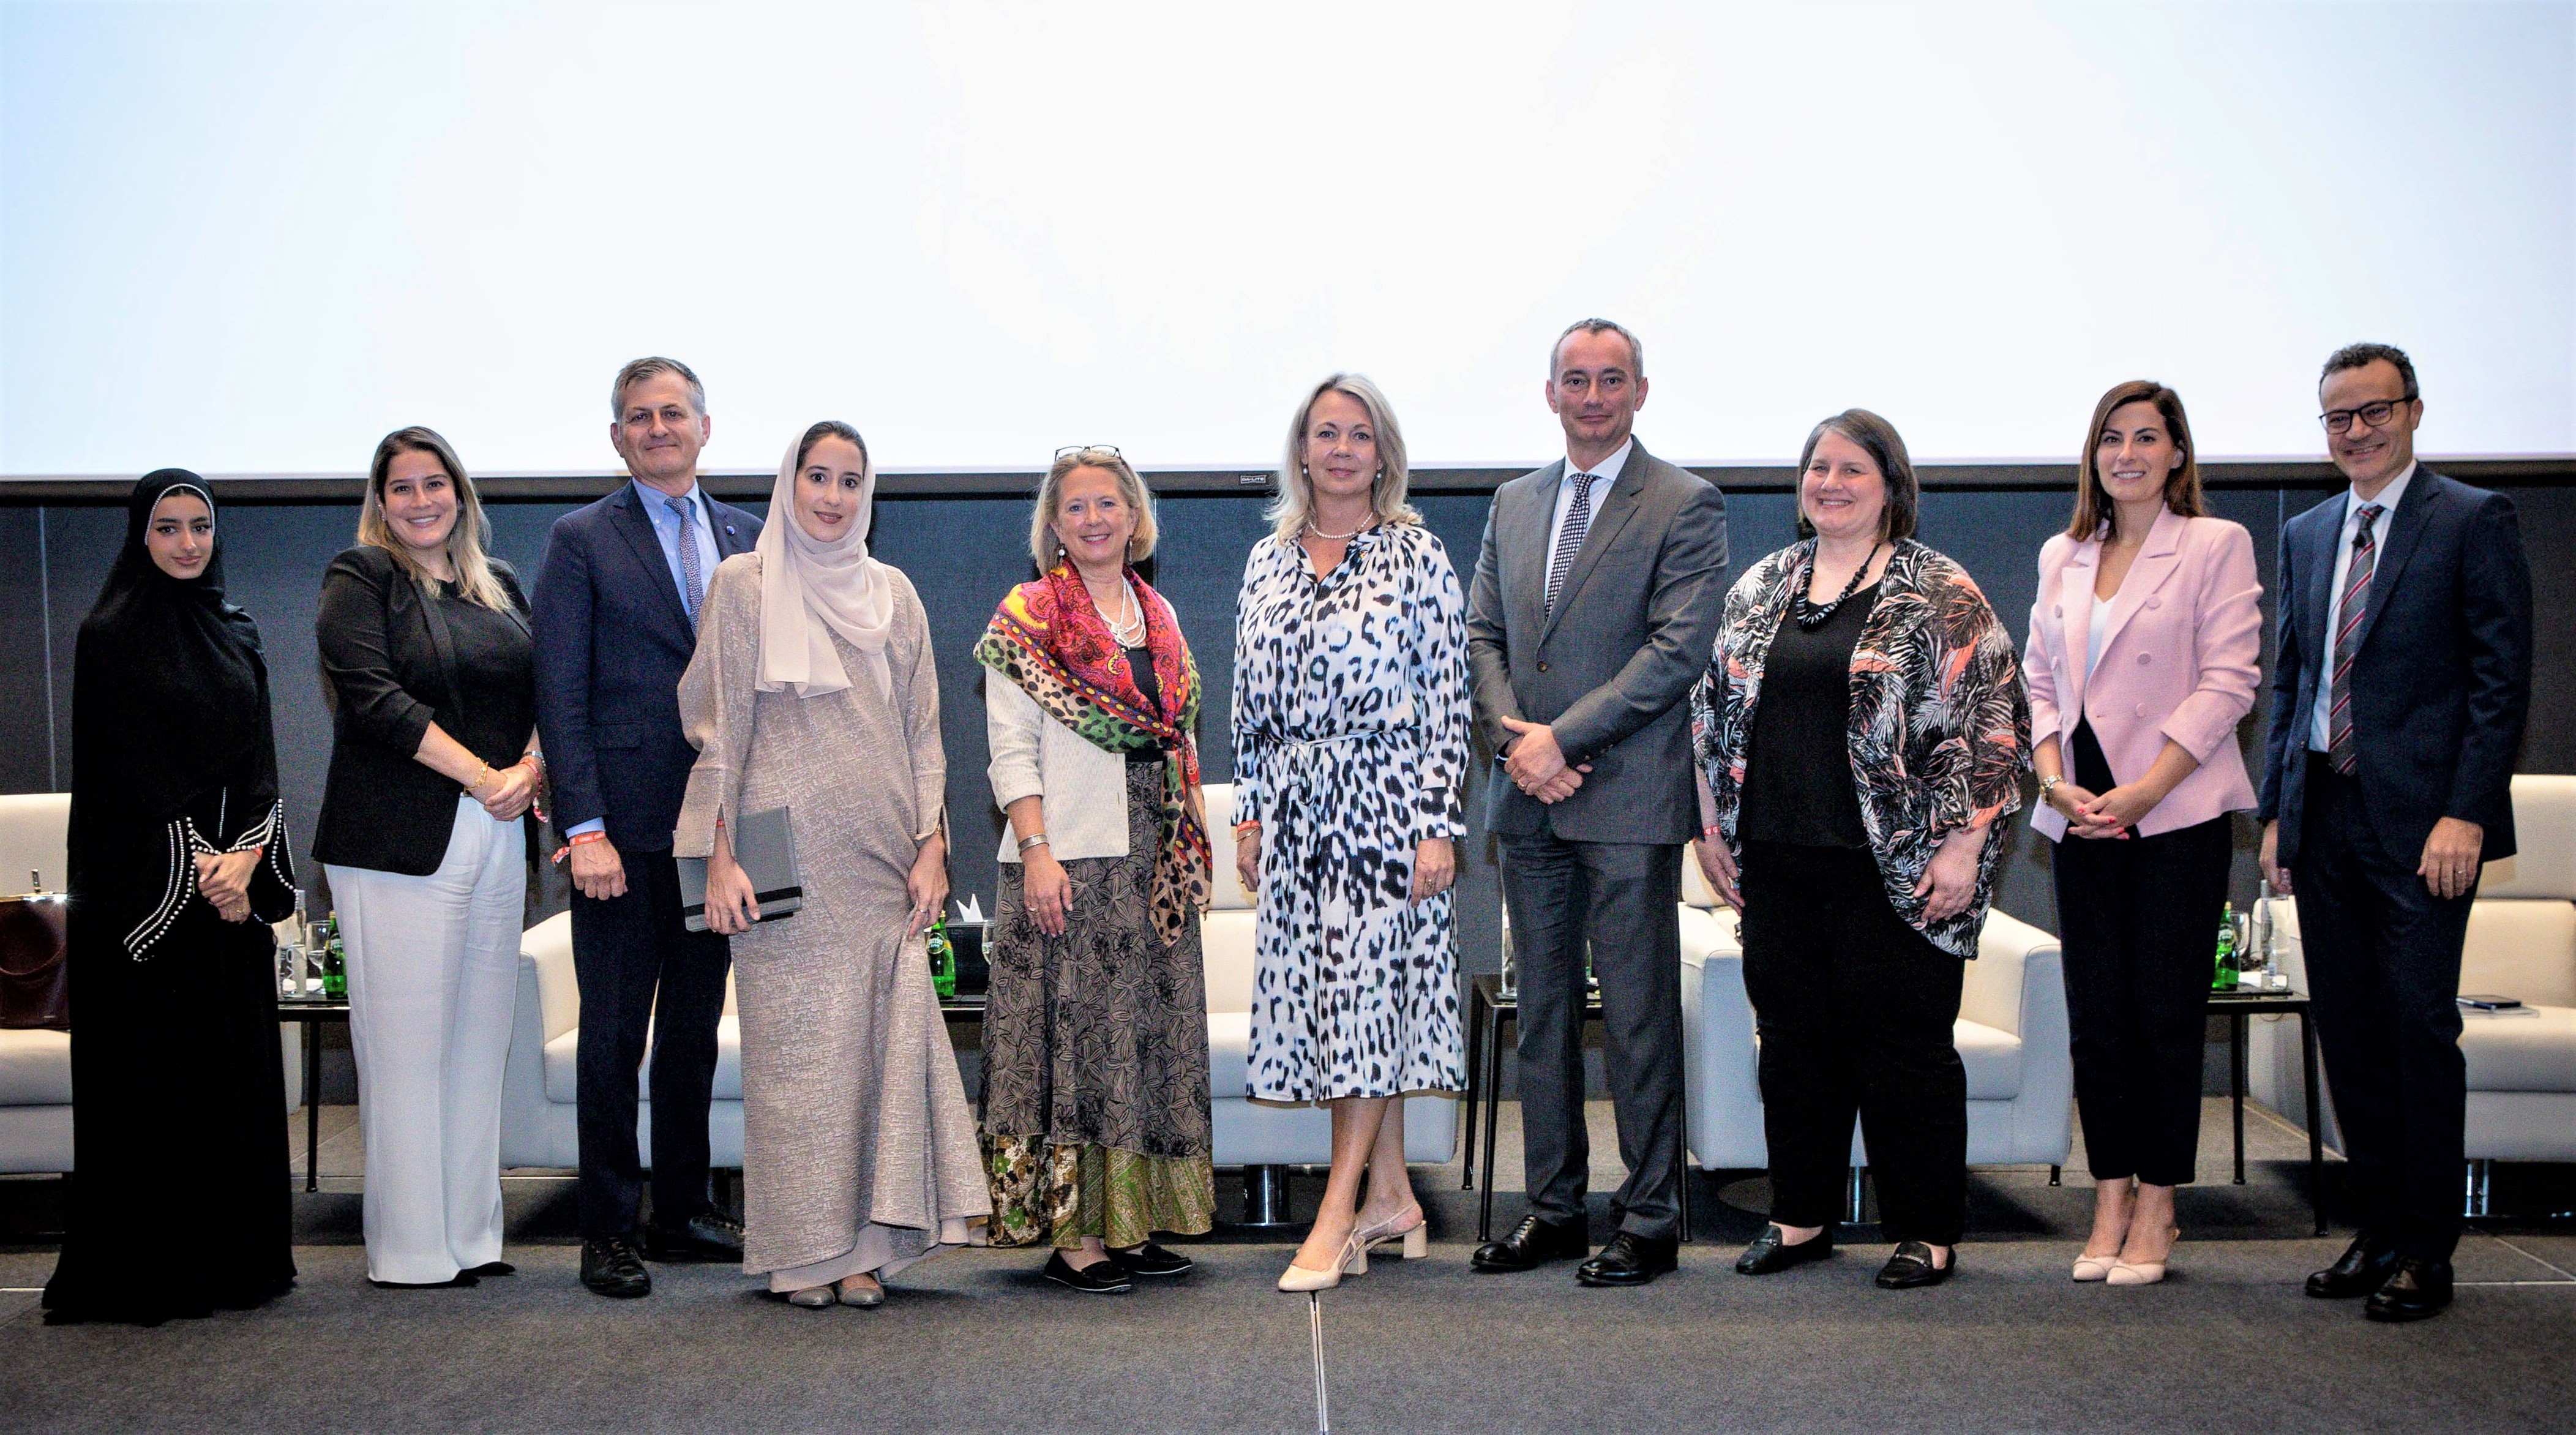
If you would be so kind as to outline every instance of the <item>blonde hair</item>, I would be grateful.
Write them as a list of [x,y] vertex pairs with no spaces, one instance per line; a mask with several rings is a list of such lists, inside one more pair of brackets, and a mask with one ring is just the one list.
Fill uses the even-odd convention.
[[439,581],[421,564],[409,546],[393,535],[383,504],[383,493],[394,457],[405,452],[427,453],[439,460],[457,493],[458,513],[444,544],[459,596],[493,611],[505,611],[514,606],[488,558],[489,525],[475,488],[448,441],[428,427],[412,426],[388,434],[375,450],[357,529],[358,542],[388,551],[402,568],[424,583]]
[[1321,381],[1308,393],[1292,420],[1275,497],[1264,515],[1273,522],[1275,539],[1283,544],[1293,541],[1310,520],[1313,503],[1312,483],[1305,470],[1304,450],[1313,404],[1328,393],[1342,393],[1362,405],[1374,434],[1380,465],[1369,492],[1373,520],[1380,524],[1420,523],[1422,515],[1408,503],[1409,469],[1404,440],[1390,404],[1370,379],[1358,373],[1336,373]]
[[1038,488],[1032,514],[1029,551],[1040,574],[1053,570],[1060,558],[1060,544],[1052,526],[1064,478],[1076,468],[1099,468],[1115,476],[1121,497],[1137,513],[1137,526],[1129,542],[1125,561],[1131,564],[1151,555],[1157,543],[1158,527],[1153,496],[1136,471],[1115,447],[1089,446],[1059,452]]

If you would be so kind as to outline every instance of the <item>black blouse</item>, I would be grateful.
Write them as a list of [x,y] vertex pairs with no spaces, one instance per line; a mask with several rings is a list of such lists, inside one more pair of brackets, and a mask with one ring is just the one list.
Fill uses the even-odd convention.
[[1879,585],[1873,584],[1846,598],[1825,623],[1812,630],[1799,627],[1792,612],[1784,615],[1765,664],[1747,751],[1739,834],[1742,840],[1837,848],[1868,848],[1848,747],[1851,659],[1867,616],[1878,597]]
[[436,872],[451,836],[460,784],[419,763],[414,755],[432,722],[496,770],[519,760],[534,729],[533,651],[525,601],[506,565],[494,564],[511,607],[497,612],[464,599],[449,584],[417,581],[383,549],[362,545],[340,554],[326,573],[317,625],[322,675],[333,704],[334,746],[313,853],[322,862],[413,875]]
[[[1150,647],[1139,646],[1123,648],[1139,691],[1149,706],[1159,708],[1161,700],[1159,678],[1154,668]],[[1157,746],[1127,750],[1126,760],[1130,766],[1152,765],[1165,762],[1165,751]]]

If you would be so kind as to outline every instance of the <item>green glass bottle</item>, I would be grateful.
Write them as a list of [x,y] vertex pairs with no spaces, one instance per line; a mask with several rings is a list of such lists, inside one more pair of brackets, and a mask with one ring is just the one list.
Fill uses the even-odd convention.
[[2235,947],[2235,927],[2232,902],[2223,904],[2211,985],[2212,991],[2231,992],[2238,987],[2238,972]]
[[345,952],[342,939],[336,933],[336,920],[333,924],[334,932],[325,949],[322,973],[324,998],[336,1001],[345,1001],[348,995]]
[[927,934],[926,942],[935,992],[942,1001],[953,1000],[957,990],[957,968],[954,947],[947,931],[944,914],[935,920]]

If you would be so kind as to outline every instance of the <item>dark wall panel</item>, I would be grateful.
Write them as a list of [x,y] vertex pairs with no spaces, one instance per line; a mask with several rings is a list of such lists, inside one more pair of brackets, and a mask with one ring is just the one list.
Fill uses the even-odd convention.
[[[991,904],[1002,819],[989,800],[981,670],[970,651],[1002,593],[1029,575],[1025,497],[905,495],[881,500],[875,519],[875,552],[910,575],[927,609],[939,663],[956,889]],[[44,790],[69,783],[73,639],[122,536],[122,509],[93,503],[0,508],[0,622],[26,639],[0,655],[0,791]],[[302,861],[328,760],[329,724],[316,677],[312,627],[322,566],[353,537],[356,504],[234,502],[219,517],[233,595],[260,620],[275,686],[282,775]],[[1208,781],[1228,780],[1234,596],[1247,550],[1266,531],[1258,493],[1169,493],[1158,504],[1164,534],[1153,581],[1176,605],[1205,681],[1202,750]],[[2576,771],[2576,725],[2554,719],[2576,701],[2576,506],[2576,487],[2514,487],[2532,562],[2540,623],[2533,722],[2521,765],[2528,771]],[[2039,546],[2066,521],[2063,491],[2026,489],[1931,491],[1924,500],[1921,537],[1970,569],[2017,643],[2025,640]],[[1493,844],[1479,835],[1462,852],[1460,921],[1463,963],[1470,971],[1493,967],[1499,906]],[[2213,490],[2211,509],[2251,529],[2263,582],[2272,586],[2281,521],[2325,497],[2319,488]],[[1794,537],[1790,495],[1776,490],[1730,493],[1731,578]],[[2054,928],[2047,844],[2027,829],[2026,815],[2014,819],[1999,904],[2017,917]],[[576,505],[565,500],[490,503],[496,549],[532,586],[552,521]],[[1437,493],[1417,500],[1465,583],[1471,577],[1489,499],[1482,493]],[[2239,736],[2257,781],[2268,688]],[[2251,822],[2239,824],[2238,896],[2253,895]],[[1470,781],[1470,815],[1478,814],[1491,758],[1480,751]],[[534,905],[544,911],[562,900],[560,879],[549,868]],[[2263,659],[2268,673],[2274,636],[2267,626]]]

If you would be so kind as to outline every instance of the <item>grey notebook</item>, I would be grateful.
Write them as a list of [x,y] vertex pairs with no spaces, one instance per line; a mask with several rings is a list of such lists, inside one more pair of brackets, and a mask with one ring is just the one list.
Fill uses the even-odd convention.
[[[802,885],[789,809],[784,806],[742,816],[731,834],[734,858],[753,883],[761,919],[770,920],[790,915],[802,908]],[[685,927],[691,931],[707,931],[706,906],[707,858],[678,858],[676,863]]]

